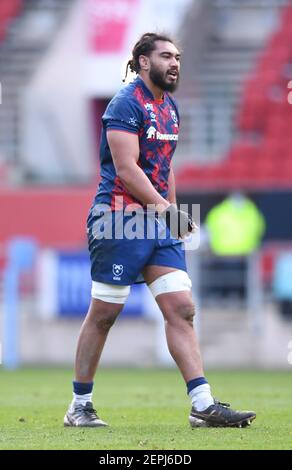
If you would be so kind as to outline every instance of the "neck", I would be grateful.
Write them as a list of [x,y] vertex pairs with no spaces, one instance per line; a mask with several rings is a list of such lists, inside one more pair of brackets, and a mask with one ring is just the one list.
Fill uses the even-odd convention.
[[150,76],[146,75],[142,72],[141,71],[139,75],[147,87],[151,92],[153,95],[155,100],[161,100],[163,99],[164,91],[160,88],[153,84],[153,83],[149,77]]

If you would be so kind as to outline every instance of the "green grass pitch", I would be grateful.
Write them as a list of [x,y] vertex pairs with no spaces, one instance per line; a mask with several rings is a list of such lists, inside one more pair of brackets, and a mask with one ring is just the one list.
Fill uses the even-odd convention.
[[63,428],[62,419],[71,397],[72,371],[60,369],[24,369],[11,373],[0,368],[0,449],[88,449],[97,450],[138,449],[143,450],[249,449],[292,449],[292,372],[244,371],[219,371],[207,373],[214,395],[223,401],[231,401],[234,408],[253,409],[257,412],[257,418],[250,427],[243,429],[223,429],[215,428],[191,430],[187,419],[190,406],[183,382],[177,370],[121,369],[100,369],[96,376],[94,402],[100,416],[111,425],[107,428],[89,429]]

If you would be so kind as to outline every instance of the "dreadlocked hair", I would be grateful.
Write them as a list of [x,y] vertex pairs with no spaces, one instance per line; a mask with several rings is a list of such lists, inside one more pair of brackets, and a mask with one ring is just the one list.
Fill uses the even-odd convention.
[[143,55],[148,56],[156,49],[155,42],[158,41],[162,41],[174,43],[174,41],[169,37],[163,34],[149,33],[145,33],[139,40],[135,45],[132,51],[132,58],[128,62],[126,66],[126,70],[125,77],[122,82],[125,82],[127,77],[129,67],[131,72],[138,74],[140,70],[139,56]]

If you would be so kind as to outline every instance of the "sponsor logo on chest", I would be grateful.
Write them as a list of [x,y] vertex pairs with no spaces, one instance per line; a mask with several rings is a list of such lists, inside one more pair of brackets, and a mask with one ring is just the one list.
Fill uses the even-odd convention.
[[178,134],[171,134],[161,133],[153,126],[151,126],[146,132],[147,136],[147,140],[152,140],[171,141],[177,141],[178,139]]

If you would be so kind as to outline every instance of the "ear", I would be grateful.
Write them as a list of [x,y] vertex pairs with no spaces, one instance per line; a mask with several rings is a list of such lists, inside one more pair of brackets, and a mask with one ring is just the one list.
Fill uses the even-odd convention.
[[145,71],[149,70],[150,66],[150,61],[149,57],[148,57],[144,55],[140,55],[139,60],[140,65],[141,69],[141,70],[145,70]]

